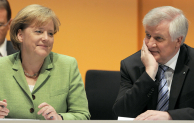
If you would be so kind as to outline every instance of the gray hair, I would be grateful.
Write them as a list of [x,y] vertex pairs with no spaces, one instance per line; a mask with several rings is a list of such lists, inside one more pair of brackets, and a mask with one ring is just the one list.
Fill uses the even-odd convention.
[[163,7],[158,7],[153,9],[146,14],[143,20],[143,26],[146,27],[146,25],[149,26],[155,26],[160,24],[160,22],[165,21],[170,21],[169,29],[169,33],[171,37],[172,42],[173,41],[182,36],[183,36],[183,38],[181,44],[183,44],[185,40],[188,30],[188,22],[187,18],[186,18],[181,10],[173,7],[171,6],[161,6]]

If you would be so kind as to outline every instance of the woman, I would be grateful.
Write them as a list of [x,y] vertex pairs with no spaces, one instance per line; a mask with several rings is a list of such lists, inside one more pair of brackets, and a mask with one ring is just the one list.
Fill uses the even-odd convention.
[[82,79],[78,69],[76,60],[71,57],[51,52],[53,45],[54,39],[53,35],[59,30],[60,23],[54,12],[48,8],[40,5],[29,5],[20,11],[13,20],[11,24],[10,31],[11,40],[15,48],[19,50],[20,52],[0,59],[0,74],[0,84],[0,118],[9,118],[30,119],[63,120],[85,120],[90,118],[86,96]]

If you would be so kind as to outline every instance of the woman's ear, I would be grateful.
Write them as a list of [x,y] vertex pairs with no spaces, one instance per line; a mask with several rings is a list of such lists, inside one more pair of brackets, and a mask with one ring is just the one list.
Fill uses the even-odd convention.
[[21,42],[23,42],[23,33],[21,29],[19,29],[17,35],[18,40]]

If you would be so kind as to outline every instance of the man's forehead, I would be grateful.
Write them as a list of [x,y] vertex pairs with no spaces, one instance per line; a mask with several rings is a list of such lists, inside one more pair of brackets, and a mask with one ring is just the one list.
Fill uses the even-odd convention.
[[153,25],[149,26],[151,25],[146,25],[145,28],[146,31],[146,27],[148,29],[154,29],[163,28],[167,29],[165,28],[169,29],[170,23],[170,21],[161,21],[160,23],[156,25]]
[[156,26],[152,27],[154,26],[146,26],[145,31],[146,34],[149,34],[153,36],[159,36],[163,37],[164,36],[168,36],[169,34],[169,28],[168,27],[170,26],[161,26],[163,25],[159,26],[160,27]]
[[165,26],[164,25],[170,26],[169,25],[172,20],[168,20],[166,19],[164,20],[163,20],[158,23],[154,25],[152,24],[154,23],[149,23],[145,26],[155,27],[161,25]]
[[7,12],[5,8],[1,7],[0,8],[0,14],[2,15],[6,15],[7,17]]

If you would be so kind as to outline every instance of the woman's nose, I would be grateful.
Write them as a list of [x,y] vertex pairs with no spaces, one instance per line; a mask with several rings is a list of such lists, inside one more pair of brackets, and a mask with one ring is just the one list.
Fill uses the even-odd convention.
[[42,39],[44,40],[48,40],[48,36],[47,32],[44,32],[43,35]]

